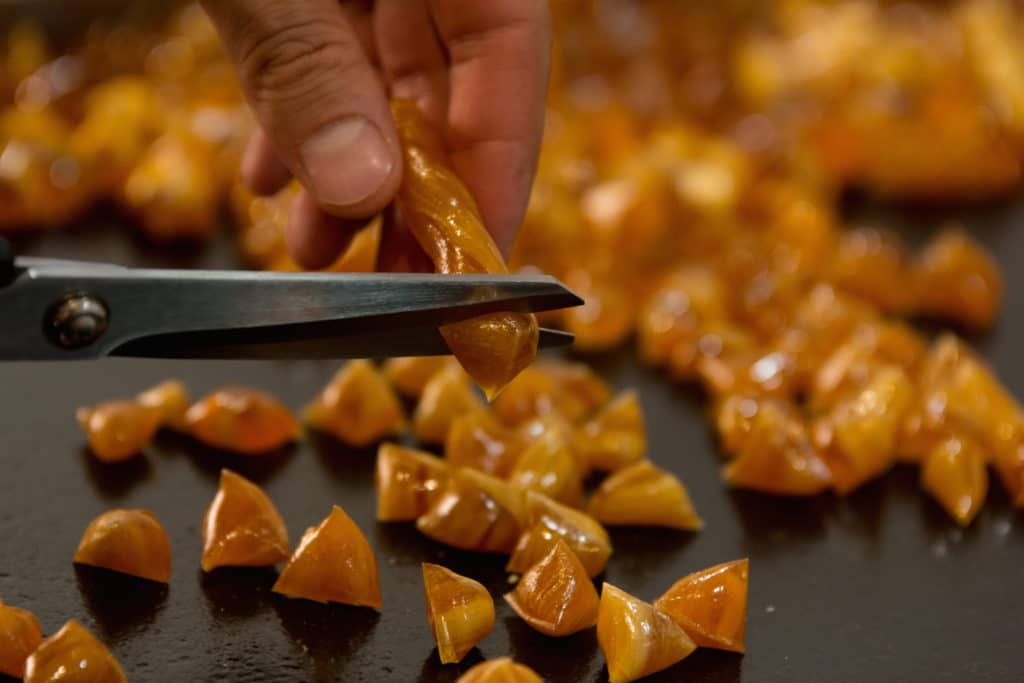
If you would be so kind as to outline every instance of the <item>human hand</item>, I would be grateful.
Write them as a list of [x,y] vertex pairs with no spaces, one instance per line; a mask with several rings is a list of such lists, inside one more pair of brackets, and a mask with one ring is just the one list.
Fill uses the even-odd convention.
[[285,240],[294,259],[306,268],[321,268],[333,262],[367,218],[382,210],[394,197],[401,179],[401,153],[387,98],[412,98],[445,135],[454,169],[475,197],[486,225],[504,251],[509,248],[524,214],[542,133],[550,53],[550,29],[547,2],[537,0],[202,0],[236,67],[245,95],[261,127],[250,141],[242,162],[243,177],[256,193],[276,193],[294,176],[305,186],[293,205]]

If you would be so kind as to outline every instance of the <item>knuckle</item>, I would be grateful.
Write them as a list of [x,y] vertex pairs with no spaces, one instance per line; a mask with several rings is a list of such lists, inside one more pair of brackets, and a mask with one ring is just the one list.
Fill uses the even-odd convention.
[[358,67],[359,61],[354,47],[315,20],[294,20],[270,31],[262,32],[250,41],[240,60],[243,81],[247,84],[254,102],[260,104],[285,100],[299,99],[312,94],[329,82]]

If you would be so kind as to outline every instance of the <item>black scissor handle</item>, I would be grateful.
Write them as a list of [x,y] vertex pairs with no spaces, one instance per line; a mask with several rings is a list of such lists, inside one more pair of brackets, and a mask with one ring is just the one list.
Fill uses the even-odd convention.
[[6,284],[14,278],[16,273],[14,262],[14,254],[13,247],[7,239],[0,237],[0,285]]

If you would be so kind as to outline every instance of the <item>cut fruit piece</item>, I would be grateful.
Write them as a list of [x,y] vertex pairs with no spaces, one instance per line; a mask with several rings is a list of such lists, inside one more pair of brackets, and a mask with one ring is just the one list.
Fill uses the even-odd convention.
[[0,600],[0,674],[20,679],[25,675],[26,660],[36,649],[42,641],[42,635],[39,623],[35,616],[27,610],[6,605]]
[[58,632],[45,640],[27,660],[24,682],[32,683],[128,683],[124,672],[106,646],[76,621],[70,620]]
[[606,582],[602,587],[597,624],[598,642],[606,660],[610,683],[628,683],[667,668],[687,657],[695,650],[696,646],[682,629],[668,616],[651,605],[636,598]]
[[971,523],[983,505],[988,489],[988,477],[985,455],[975,443],[963,437],[951,437],[938,444],[931,452],[925,461],[921,470],[921,485],[950,515],[959,525],[966,527]]
[[230,470],[221,469],[219,488],[204,517],[202,529],[203,544],[202,569],[207,571],[224,566],[238,566],[257,567],[272,566],[289,558],[290,548],[286,526],[274,504],[259,486]]
[[640,461],[645,457],[647,449],[647,435],[641,404],[635,391],[629,390],[620,394],[591,419],[584,424],[580,431],[579,447],[583,459],[592,469],[604,471],[615,471]]
[[832,486],[839,493],[844,495],[888,470],[895,460],[895,448],[904,417],[910,407],[914,391],[908,376],[900,367],[889,365],[878,369],[862,389],[847,400],[839,403],[832,412],[815,427],[814,438],[815,444],[822,452],[832,474]]
[[74,563],[94,566],[163,583],[169,582],[171,570],[171,549],[167,535],[156,517],[150,511],[116,509],[105,512],[94,519],[85,530],[73,559]]
[[301,434],[300,424],[288,409],[275,398],[264,392],[242,387],[228,387],[220,390],[204,398],[189,409],[186,415],[189,431],[198,440],[214,448],[250,455],[260,454],[274,450],[298,438]]
[[586,570],[575,555],[561,539],[556,539],[550,552],[541,561],[534,565],[521,577],[514,590],[504,596],[509,605],[533,628],[544,635],[558,637],[567,636],[596,624],[599,598]]
[[384,375],[396,390],[402,394],[411,398],[419,398],[430,379],[439,372],[456,362],[452,356],[416,356],[410,357],[392,358],[385,361],[382,367]]
[[583,507],[584,498],[580,472],[577,467],[577,456],[568,436],[563,430],[550,429],[522,452],[508,478],[509,482],[524,489],[539,491],[553,499],[576,508]]
[[478,410],[456,417],[450,426],[445,442],[444,459],[454,467],[466,467],[501,478],[507,477],[516,463],[524,446],[522,438],[515,432],[505,427],[488,410]]
[[405,423],[405,416],[399,399],[381,373],[368,360],[355,360],[347,363],[339,370],[324,389],[305,409],[304,414],[307,424],[315,429],[328,433],[345,443],[358,448],[367,446],[400,432]]
[[831,482],[831,472],[812,444],[806,426],[799,417],[775,403],[764,403],[759,408],[754,418],[752,429],[736,456],[723,470],[723,478],[733,486],[781,496],[805,496],[816,495],[826,490]]
[[485,587],[475,581],[436,564],[423,563],[422,567],[427,617],[437,645],[439,657],[442,664],[459,662],[475,645],[492,631],[495,623],[495,612],[493,600]]
[[679,580],[654,602],[654,607],[669,615],[698,646],[744,653],[744,637],[746,618],[749,564],[747,558],[717,565],[689,575]]
[[375,479],[377,498],[377,521],[413,521],[424,513],[443,493],[451,477],[451,470],[448,464],[430,453],[402,447],[392,443],[382,443],[378,450]]
[[510,658],[504,657],[498,659],[482,662],[476,665],[457,679],[455,683],[544,683],[542,678],[527,666],[516,663]]
[[140,405],[158,409],[161,415],[161,426],[178,431],[188,431],[185,416],[190,406],[190,399],[187,391],[183,383],[177,380],[168,380],[138,395],[136,400]]
[[611,542],[605,529],[599,522],[583,512],[558,503],[538,492],[526,491],[526,511],[528,527],[520,537],[507,566],[507,571],[522,573],[541,560],[549,553],[558,539],[563,540],[579,559],[591,579],[603,571],[612,552]]
[[366,538],[352,519],[339,506],[334,506],[331,513],[319,526],[308,529],[273,587],[273,591],[291,597],[325,603],[329,602],[381,608],[382,604],[376,556]]
[[437,541],[466,550],[507,554],[514,549],[526,521],[524,492],[503,481],[470,469],[462,468],[456,471],[447,489],[417,521],[416,526],[424,534]]
[[152,441],[162,422],[162,414],[160,409],[142,404],[136,401],[111,401],[92,407],[79,408],[76,414],[77,421],[87,437],[91,451],[100,461],[108,463],[124,461],[138,454]]
[[484,405],[470,383],[469,378],[461,368],[449,367],[437,374],[428,382],[416,407],[413,418],[413,432],[421,440],[428,443],[444,444],[451,426],[458,417],[485,410]]
[[975,329],[982,329],[991,325],[999,311],[1004,287],[998,264],[989,253],[960,229],[947,229],[932,239],[920,256],[917,269],[920,286],[921,310],[928,314],[957,321]]
[[496,415],[507,425],[518,426],[534,419],[557,415],[571,422],[575,422],[584,418],[607,402],[611,394],[607,384],[585,364],[555,360],[539,360],[519,374],[493,401],[492,407]]
[[647,461],[643,461],[620,470],[606,479],[592,496],[587,508],[589,514],[603,524],[616,525],[658,526],[693,531],[699,530],[704,525],[696,512],[685,488],[676,477]]

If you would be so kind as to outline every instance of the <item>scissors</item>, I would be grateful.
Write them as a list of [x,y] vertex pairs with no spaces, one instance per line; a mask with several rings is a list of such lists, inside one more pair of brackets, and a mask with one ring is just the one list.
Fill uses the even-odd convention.
[[[0,237],[0,361],[88,360],[111,356],[163,358],[225,359],[376,358],[450,353],[438,330],[440,326],[496,311],[546,311],[582,304],[582,300],[553,277],[544,275],[490,275],[295,273],[236,271],[141,269],[81,261],[16,257],[9,242]],[[542,328],[538,345],[543,348],[569,345],[573,335]]]

